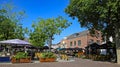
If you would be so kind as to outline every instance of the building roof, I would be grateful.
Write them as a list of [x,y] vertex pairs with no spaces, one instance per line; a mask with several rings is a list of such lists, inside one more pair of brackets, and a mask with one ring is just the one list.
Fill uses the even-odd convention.
[[75,33],[69,36],[67,36],[67,39],[70,39],[78,37],[88,35],[86,34],[90,31],[86,30],[85,31],[77,33]]

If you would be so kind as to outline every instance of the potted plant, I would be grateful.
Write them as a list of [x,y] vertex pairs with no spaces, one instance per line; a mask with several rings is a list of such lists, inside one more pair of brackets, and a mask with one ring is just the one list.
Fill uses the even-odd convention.
[[45,53],[41,53],[39,58],[40,62],[52,62],[56,61],[56,55],[54,53],[50,52],[43,52]]
[[23,52],[19,52],[14,56],[12,57],[11,62],[14,63],[27,63],[31,62],[31,59],[28,55],[27,57],[28,54]]

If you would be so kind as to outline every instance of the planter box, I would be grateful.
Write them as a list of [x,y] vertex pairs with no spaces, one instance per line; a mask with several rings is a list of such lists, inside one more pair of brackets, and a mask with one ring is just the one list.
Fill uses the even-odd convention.
[[30,63],[31,62],[31,58],[21,58],[19,62],[22,63]]
[[41,62],[45,62],[47,60],[44,58],[39,58],[40,63]]
[[18,63],[20,61],[15,58],[11,58],[11,62],[14,63]]
[[18,60],[19,59],[12,58],[11,61],[13,63],[30,63],[31,62],[31,58],[22,58]]
[[56,60],[56,58],[39,58],[39,61],[42,62],[55,62]]

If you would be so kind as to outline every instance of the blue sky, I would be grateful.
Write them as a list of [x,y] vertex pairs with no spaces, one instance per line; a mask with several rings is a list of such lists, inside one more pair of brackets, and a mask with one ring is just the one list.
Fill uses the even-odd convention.
[[54,39],[53,44],[55,44],[59,42],[60,42],[61,39],[66,36],[70,35],[74,33],[79,32],[86,30],[85,28],[81,28],[80,25],[77,20],[74,20],[69,17],[68,16],[64,11],[64,10],[67,6],[69,4],[69,0],[12,0],[12,1],[17,8],[18,8],[25,11],[25,14],[28,16],[24,18],[22,22],[22,23],[24,27],[28,27],[30,29],[33,22],[33,21],[37,20],[38,17],[46,19],[47,18],[55,18],[59,16],[62,16],[68,20],[70,21],[68,22],[72,22],[72,25],[66,29],[64,30],[63,31],[60,35],[55,35],[55,41]]

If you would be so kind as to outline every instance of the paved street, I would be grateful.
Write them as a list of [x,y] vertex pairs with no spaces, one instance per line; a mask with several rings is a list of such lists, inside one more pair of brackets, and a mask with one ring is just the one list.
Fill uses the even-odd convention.
[[4,63],[0,63],[0,67],[120,67],[120,64],[106,62],[94,61],[89,60],[85,59],[77,59],[76,57],[75,61],[67,62],[54,62],[48,63],[50,62],[46,63],[23,63],[13,64],[9,63],[5,64]]

